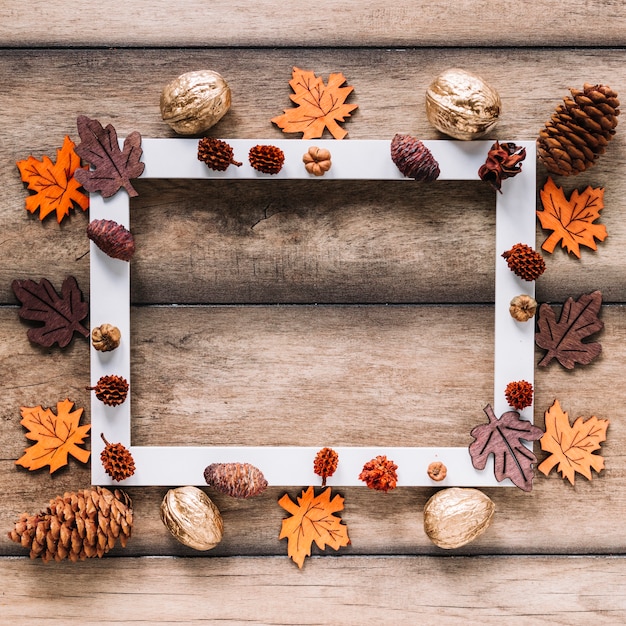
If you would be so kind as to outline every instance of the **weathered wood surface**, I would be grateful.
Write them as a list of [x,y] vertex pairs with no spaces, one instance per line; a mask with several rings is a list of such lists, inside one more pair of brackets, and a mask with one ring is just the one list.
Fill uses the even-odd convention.
[[[482,408],[491,398],[493,265],[493,193],[481,184],[440,183],[417,191],[411,183],[291,182],[248,183],[144,181],[131,210],[139,250],[133,265],[133,436],[139,444],[184,443],[467,444],[469,428],[483,419]],[[26,15],[33,2],[0,11],[0,104],[3,137],[0,143],[0,349],[1,377],[0,531],[24,511],[37,512],[55,494],[89,485],[89,470],[74,461],[55,475],[18,469],[14,463],[28,443],[20,423],[19,405],[53,406],[65,396],[88,408],[88,346],[80,339],[64,351],[38,349],[28,343],[10,286],[12,279],[46,277],[56,283],[73,273],[89,297],[86,216],[75,214],[59,228],[52,217],[42,223],[23,209],[26,192],[14,164],[19,158],[54,154],[66,133],[76,139],[75,116],[83,113],[115,125],[121,136],[135,129],[152,138],[174,136],[159,116],[160,87],[181,72],[206,66],[224,73],[234,92],[233,108],[211,133],[223,137],[283,137],[268,120],[290,105],[288,82],[294,64],[320,73],[345,72],[360,108],[346,126],[352,139],[389,138],[401,130],[423,138],[442,138],[426,121],[422,92],[438,71],[457,65],[481,73],[501,94],[505,111],[491,138],[533,139],[569,87],[601,81],[626,94],[625,51],[617,48],[507,48],[512,45],[623,45],[624,5],[581,1],[568,4],[568,29],[541,3],[507,7],[508,15],[468,22],[458,16],[481,7],[470,1],[429,7],[418,2],[390,8],[375,5],[356,13],[356,4],[345,3],[330,23],[308,30],[298,42],[289,18],[279,21],[263,3],[227,15],[219,1],[210,7],[225,20],[206,35],[207,6],[192,20],[162,22],[164,3],[109,5],[105,23],[47,2],[47,33]],[[573,488],[556,476],[537,476],[532,494],[498,488],[485,490],[498,507],[493,527],[477,541],[454,553],[473,557],[453,559],[428,541],[422,529],[422,508],[433,489],[406,488],[384,495],[361,488],[344,489],[351,544],[340,558],[315,558],[301,572],[285,557],[286,545],[277,539],[283,512],[276,503],[283,491],[274,487],[257,500],[238,502],[214,496],[227,524],[224,542],[203,558],[145,558],[150,556],[197,557],[171,538],[157,516],[164,488],[132,489],[137,526],[127,549],[97,563],[43,566],[18,557],[24,551],[0,533],[1,616],[17,624],[68,619],[70,609],[84,623],[121,620],[149,623],[221,619],[235,623],[411,622],[484,622],[619,623],[624,621],[623,577],[625,544],[623,483],[626,474],[623,375],[626,347],[626,291],[622,251],[626,242],[626,144],[619,132],[595,168],[575,179],[556,179],[568,191],[589,185],[606,187],[603,217],[610,238],[577,261],[557,249],[537,287],[539,300],[555,302],[600,288],[604,294],[602,356],[589,367],[567,372],[555,364],[536,372],[536,422],[541,425],[543,411],[558,397],[571,417],[594,415],[611,419],[604,472],[591,482],[579,478]],[[311,45],[460,45],[456,48],[232,48],[274,43]],[[118,45],[224,45],[230,47],[181,49],[68,49],[68,45]],[[82,590],[58,593],[80,574]],[[124,617],[110,612],[124,605]],[[348,31],[332,27],[344,20]]]

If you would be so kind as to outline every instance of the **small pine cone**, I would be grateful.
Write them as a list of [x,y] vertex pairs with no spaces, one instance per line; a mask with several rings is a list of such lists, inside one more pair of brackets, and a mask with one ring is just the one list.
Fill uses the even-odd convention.
[[100,558],[114,546],[117,540],[125,547],[132,530],[133,518],[132,503],[127,494],[118,490],[112,492],[100,486],[66,494],[50,500],[48,508],[33,516],[23,513],[7,536],[12,540],[30,550],[30,557],[34,559],[39,557],[45,562],[52,560],[60,561],[68,558],[74,562],[94,557]]
[[396,134],[391,143],[391,158],[402,174],[408,178],[412,178],[420,182],[431,182],[437,179],[440,173],[439,165],[428,148],[419,140],[407,134]]
[[532,296],[525,294],[521,294],[515,297],[510,301],[509,311],[512,317],[518,321],[525,322],[535,316],[537,307],[537,301]]
[[509,267],[515,274],[524,280],[529,281],[535,281],[545,270],[545,262],[542,255],[526,244],[517,243],[509,250],[503,253],[502,257],[506,260]]
[[95,387],[87,387],[86,390],[95,390],[96,397],[108,406],[116,406],[122,404],[126,399],[129,388],[129,385],[125,378],[115,375],[105,375],[99,379]]
[[91,334],[92,344],[95,349],[102,352],[112,351],[119,346],[121,339],[121,333],[118,327],[106,323],[96,327],[94,327]]
[[365,464],[362,471],[359,476],[359,479],[365,482],[368,487],[372,489],[386,492],[395,488],[397,483],[397,465],[390,460],[385,456],[380,455]]
[[533,385],[524,380],[518,381],[510,382],[505,389],[505,396],[508,404],[518,410],[518,411],[532,405],[533,397]]
[[120,443],[113,444],[108,442],[103,434],[100,435],[105,443],[105,447],[101,454],[101,461],[106,473],[114,480],[119,482],[133,475],[136,470],[134,460],[129,450]]
[[256,145],[249,150],[249,160],[252,167],[260,172],[270,174],[277,174],[282,168],[285,159],[283,151],[276,146],[268,145]]
[[615,92],[605,85],[585,83],[582,90],[570,89],[571,97],[565,97],[563,104],[559,105],[551,118],[540,132],[537,144],[538,156],[550,173],[566,176],[578,174],[592,166],[605,149],[615,133],[619,111],[619,101]]
[[206,482],[217,491],[236,498],[246,498],[258,495],[266,489],[268,484],[261,470],[248,463],[215,463],[206,467],[204,471],[204,477]]
[[234,160],[234,152],[232,147],[227,143],[221,140],[206,137],[199,140],[198,147],[198,160],[202,161],[211,169],[217,171],[225,171],[231,164],[240,167],[242,163]]
[[112,220],[101,219],[99,220],[92,220],[87,227],[87,237],[94,242],[99,249],[112,258],[119,259],[125,261],[130,261],[135,251],[135,244],[133,234],[123,226]]
[[507,142],[500,144],[497,140],[492,146],[488,153],[486,161],[479,169],[478,174],[481,180],[487,182],[497,191],[501,193],[501,186],[503,181],[514,176],[522,171],[522,162],[526,156],[526,152],[525,148],[520,147],[511,142]]
[[319,450],[314,460],[314,472],[322,478],[322,487],[326,487],[326,479],[334,474],[338,465],[338,454],[331,448],[326,447],[320,450]]

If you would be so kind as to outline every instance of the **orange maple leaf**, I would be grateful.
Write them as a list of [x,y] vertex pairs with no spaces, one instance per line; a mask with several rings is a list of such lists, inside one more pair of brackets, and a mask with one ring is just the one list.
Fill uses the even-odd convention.
[[342,524],[342,519],[332,514],[343,509],[344,498],[337,495],[330,499],[332,489],[329,487],[316,497],[314,493],[314,489],[311,485],[297,500],[297,504],[292,501],[287,493],[277,503],[293,516],[283,519],[279,539],[288,538],[288,554],[301,569],[306,556],[311,556],[311,545],[313,540],[322,551],[327,545],[336,550],[350,543],[346,526]]
[[592,478],[591,469],[600,472],[604,467],[604,460],[602,456],[592,453],[600,448],[600,443],[606,440],[606,433],[609,423],[609,419],[599,419],[593,416],[585,421],[580,416],[571,427],[567,412],[562,411],[559,401],[555,400],[552,406],[545,413],[545,420],[546,432],[540,440],[542,450],[552,453],[536,468],[546,475],[558,464],[557,471],[561,472],[563,478],[567,478],[573,485],[575,481],[575,472],[581,474],[591,481]]
[[21,175],[22,182],[28,183],[28,188],[36,192],[26,198],[26,209],[33,214],[39,207],[39,217],[41,221],[49,214],[55,210],[58,223],[69,214],[69,210],[76,204],[84,211],[89,207],[89,197],[79,190],[81,185],[74,177],[74,172],[80,167],[80,159],[74,150],[75,144],[67,135],[62,148],[57,150],[57,160],[54,164],[48,156],[44,156],[40,161],[31,156],[16,163]]
[[571,253],[580,258],[580,244],[595,250],[597,249],[595,238],[602,242],[608,235],[604,225],[592,223],[600,217],[600,212],[604,206],[603,201],[604,189],[588,186],[583,192],[573,191],[568,200],[565,195],[562,188],[558,187],[549,177],[540,193],[544,211],[536,211],[543,228],[554,232],[542,243],[542,248],[551,254],[558,242],[562,240],[561,246]]
[[89,459],[91,452],[77,446],[83,442],[91,427],[90,425],[78,426],[83,411],[82,407],[71,412],[74,403],[67,399],[57,403],[57,416],[50,408],[34,407],[21,407],[21,424],[29,430],[25,437],[38,442],[25,450],[25,454],[19,459],[15,463],[32,471],[50,465],[50,474],[68,463],[68,453],[85,464]]
[[345,103],[346,99],[353,90],[353,86],[341,87],[347,80],[342,73],[336,73],[330,74],[327,85],[311,71],[307,71],[294,67],[292,73],[292,79],[289,83],[294,92],[289,98],[298,106],[290,109],[285,109],[283,114],[270,120],[286,133],[303,132],[303,139],[321,138],[326,127],[335,139],[343,139],[348,133],[336,122],[345,120],[358,105]]

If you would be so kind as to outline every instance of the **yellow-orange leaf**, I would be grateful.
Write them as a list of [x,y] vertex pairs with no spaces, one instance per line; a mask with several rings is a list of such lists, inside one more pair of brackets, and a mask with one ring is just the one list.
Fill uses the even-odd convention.
[[600,217],[600,212],[604,206],[603,201],[604,189],[588,186],[583,192],[573,191],[569,199],[565,195],[562,188],[558,187],[549,177],[540,193],[543,209],[537,213],[543,229],[554,231],[544,242],[541,247],[551,254],[560,240],[561,246],[571,253],[580,258],[580,244],[595,250],[597,249],[595,239],[602,241],[608,236],[605,225],[592,223]]
[[336,550],[350,543],[346,526],[342,523],[341,519],[333,514],[343,509],[344,498],[338,495],[331,499],[331,490],[330,486],[316,497],[312,485],[297,498],[297,504],[292,501],[287,493],[278,502],[281,507],[291,514],[291,517],[283,519],[279,539],[288,538],[288,554],[301,569],[306,556],[310,556],[312,543],[314,540],[318,547],[323,550],[327,545]]
[[335,139],[342,139],[348,134],[337,122],[342,122],[359,106],[355,104],[346,104],[345,101],[353,90],[352,86],[342,87],[346,80],[345,76],[341,73],[330,74],[327,85],[311,71],[307,71],[294,67],[290,84],[294,92],[289,98],[298,106],[289,109],[285,109],[283,114],[270,120],[286,133],[303,133],[302,139],[321,138],[326,127]]
[[48,214],[55,212],[59,224],[65,216],[69,214],[69,210],[76,204],[84,211],[89,207],[89,197],[80,191],[80,184],[74,177],[74,173],[80,166],[80,159],[74,150],[75,144],[67,135],[62,148],[57,150],[57,159],[55,164],[47,155],[40,161],[31,156],[16,163],[21,175],[22,181],[28,184],[28,188],[35,192],[26,198],[26,209],[33,214],[39,207],[39,217],[42,221]]
[[606,439],[606,433],[609,423],[609,419],[599,419],[593,416],[585,421],[580,417],[570,426],[568,414],[562,410],[559,401],[555,401],[545,414],[545,423],[546,431],[540,441],[541,449],[552,454],[538,466],[538,470],[547,475],[558,464],[557,471],[561,472],[563,478],[567,478],[573,485],[575,481],[575,474],[579,473],[591,481],[592,477],[591,469],[600,472],[604,467],[604,458],[592,452],[600,448],[600,443]]
[[89,459],[91,452],[77,445],[82,444],[90,429],[90,425],[78,425],[83,412],[82,408],[71,411],[74,403],[67,399],[57,403],[57,416],[50,408],[34,407],[21,407],[22,425],[28,429],[27,438],[38,442],[25,450],[25,454],[14,463],[23,466],[30,470],[37,470],[49,464],[51,473],[68,463],[68,453],[85,464]]

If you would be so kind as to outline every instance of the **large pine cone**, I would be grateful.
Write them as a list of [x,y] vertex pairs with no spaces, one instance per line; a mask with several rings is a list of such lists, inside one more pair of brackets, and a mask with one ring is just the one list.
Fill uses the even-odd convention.
[[112,492],[105,488],[95,487],[76,492],[66,493],[51,500],[48,508],[33,517],[23,513],[8,534],[11,540],[30,550],[31,559],[40,557],[45,563],[52,559],[59,561],[68,558],[74,562],[88,558],[100,557],[114,547],[117,540],[125,547],[132,530],[133,514],[131,500],[125,492],[117,490]]
[[614,134],[618,122],[619,104],[616,93],[607,86],[585,83],[582,91],[571,89],[571,97],[564,98],[564,103],[558,106],[555,112],[540,133],[537,145],[539,157],[549,172],[565,176],[577,174],[584,171],[593,165],[600,154],[604,153],[606,146]]

